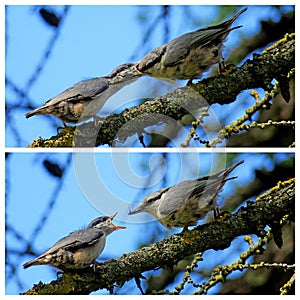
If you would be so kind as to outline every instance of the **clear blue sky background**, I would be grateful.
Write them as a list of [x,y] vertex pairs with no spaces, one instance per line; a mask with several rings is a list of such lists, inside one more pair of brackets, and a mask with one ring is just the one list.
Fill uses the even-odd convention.
[[[169,186],[182,180],[194,178],[207,174],[211,168],[216,171],[224,167],[225,155],[221,158],[216,154],[169,154],[165,171],[155,171],[162,159],[162,154],[125,154],[114,153],[86,154],[75,154],[69,167],[66,172],[62,187],[58,189],[58,181],[47,173],[42,165],[42,160],[48,158],[64,164],[70,154],[66,153],[13,153],[9,159],[6,176],[9,181],[6,214],[8,223],[14,226],[20,235],[27,239],[31,236],[47,206],[52,194],[57,192],[57,200],[49,214],[46,224],[38,234],[34,246],[38,254],[44,251],[61,237],[88,224],[92,219],[102,214],[110,214],[119,210],[118,223],[129,227],[128,229],[111,234],[105,249],[100,258],[108,259],[136,249],[140,243],[147,242],[152,233],[158,231],[156,222],[146,223],[147,228],[141,222],[151,221],[147,216],[129,217],[126,213],[136,202],[140,202],[145,195],[141,191],[141,187],[150,186],[148,193],[162,186]],[[142,8],[134,6],[72,6],[63,24],[61,34],[48,61],[39,78],[31,88],[29,95],[35,105],[40,105],[66,88],[83,79],[107,74],[117,65],[127,61],[140,43],[143,36],[142,28],[136,19]],[[6,74],[17,86],[25,88],[28,79],[32,74],[49,40],[53,34],[53,30],[42,23],[39,16],[32,11],[32,6],[9,6],[7,12],[7,32],[8,36],[6,66]],[[49,137],[56,133],[56,126],[62,124],[53,117],[38,116],[28,120],[23,117],[26,110],[21,109],[13,116],[15,125],[21,137],[19,143],[9,127],[6,131],[6,146],[11,147],[25,146],[38,136]],[[149,78],[142,78],[109,101],[108,106],[103,108],[104,113],[115,109],[128,101],[154,95],[175,87],[165,84],[156,89],[157,80]],[[20,268],[16,271],[24,286],[19,287],[13,278],[6,281],[6,294],[16,294],[29,288],[38,281],[49,282],[57,277],[53,268],[46,266],[34,267],[24,271],[21,264],[33,257],[27,256],[18,261]],[[272,169],[272,162],[266,155],[252,154],[243,154],[238,158],[245,159],[245,165],[232,174],[239,176],[237,180],[227,183],[222,194],[224,196],[234,192],[235,184],[247,182],[253,178],[253,169],[257,167]],[[276,15],[271,7],[249,7],[247,15],[241,16],[239,23],[244,25],[242,34],[253,34],[258,31],[257,22],[260,18],[272,17],[276,20]],[[170,39],[191,30],[195,30],[197,26],[184,20],[179,8],[174,8],[171,20]],[[193,13],[202,18],[204,24],[211,22],[217,15],[217,7],[194,7]],[[147,51],[164,43],[160,26],[155,33]],[[22,101],[9,87],[6,91],[8,101],[17,105]],[[7,243],[20,251],[23,244],[14,236],[7,236]],[[231,34],[227,44],[233,46],[241,33],[237,31]],[[227,256],[231,260],[235,259],[227,253],[235,253],[232,249],[218,254],[220,262]],[[159,238],[170,235],[168,231],[159,226]],[[152,8],[148,17],[152,19],[158,14],[158,8]],[[239,110],[230,109],[233,118],[239,115]],[[280,154],[275,157],[280,160],[288,155]],[[161,177],[166,174],[167,180],[162,182]],[[15,259],[12,253],[9,259]],[[151,183],[146,182],[150,176]],[[141,58],[145,53],[135,59]]]

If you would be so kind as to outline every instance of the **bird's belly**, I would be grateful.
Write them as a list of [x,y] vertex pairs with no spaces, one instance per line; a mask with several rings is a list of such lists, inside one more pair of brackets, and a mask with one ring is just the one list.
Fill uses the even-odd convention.
[[[69,116],[72,116],[73,122],[82,122],[96,115],[101,108],[102,108],[103,104],[95,98],[91,101],[87,101],[87,100],[70,105],[70,112]],[[69,122],[72,122],[70,119],[69,120]]]
[[107,99],[111,96],[111,92],[103,92],[101,95],[97,96],[93,99],[86,99],[70,101],[63,101],[62,103],[51,110],[51,113],[65,122],[75,123],[79,123],[88,119],[95,116],[99,111],[102,107]]
[[80,116],[79,117],[78,121],[80,122],[88,119],[95,116],[101,109],[109,98],[117,92],[122,87],[121,83],[120,85],[115,84],[114,86],[110,87],[110,89],[103,92],[97,96],[96,96],[91,100],[87,100],[80,102],[83,104],[80,108],[79,103],[76,103],[73,107],[74,112],[76,109],[76,105],[78,105],[78,109],[75,113],[75,114]]
[[103,250],[104,246],[103,241],[100,241],[95,244],[91,246],[86,248],[80,249],[73,254],[73,258],[74,264],[76,267],[78,269],[86,267],[96,260],[99,255]]
[[213,198],[209,197],[206,199],[201,199],[195,198],[190,199],[183,204],[181,208],[160,220],[162,224],[168,228],[177,227],[181,227],[192,226],[196,225],[197,221],[205,217],[208,212],[214,209],[216,205],[214,197]]
[[103,250],[105,243],[104,244],[101,238],[97,243],[94,244],[89,247],[84,247],[86,248],[79,249],[74,252],[69,251],[64,249],[59,251],[54,255],[49,263],[54,266],[64,271],[68,270],[81,269],[88,267],[92,262],[96,260],[96,259]]
[[[81,118],[85,119],[90,118],[96,115],[100,110],[103,106],[105,102],[109,97],[104,97],[104,95],[96,97],[94,99],[90,101],[85,104],[84,108],[81,113]],[[105,100],[103,99],[106,98]]]
[[61,119],[63,122],[76,123],[79,121],[83,121],[91,117],[93,115],[85,115],[83,114],[86,108],[86,102],[84,101],[80,101],[73,103],[68,103],[65,101],[51,109],[51,114],[52,114]]

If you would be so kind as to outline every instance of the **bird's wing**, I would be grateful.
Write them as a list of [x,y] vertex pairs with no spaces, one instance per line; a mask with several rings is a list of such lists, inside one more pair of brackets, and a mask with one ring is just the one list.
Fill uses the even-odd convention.
[[174,66],[178,64],[183,59],[188,56],[189,52],[194,49],[199,48],[208,47],[214,43],[215,43],[217,38],[223,37],[224,34],[230,33],[228,32],[238,27],[230,29],[222,28],[213,29],[207,28],[200,29],[194,32],[187,33],[171,41],[168,45],[167,55],[165,59],[165,66]]
[[63,248],[72,252],[79,248],[84,248],[92,245],[98,241],[104,234],[102,231],[95,228],[86,228],[88,229],[78,230],[73,232],[57,241],[54,245],[41,255],[42,256],[56,252],[58,249]]
[[[201,177],[195,180],[187,180],[179,183],[169,188],[169,189],[165,195],[165,198],[159,208],[160,212],[163,216],[168,215],[176,211],[188,198],[193,197],[200,198],[204,194],[206,199],[213,198],[220,190],[226,181],[236,178],[236,177],[227,178],[230,173],[238,166],[245,161],[242,160],[223,170],[211,175],[207,176]],[[203,206],[208,205],[204,201]]]
[[150,203],[160,199],[164,193],[168,191],[169,189],[169,187],[165,187],[167,188],[162,188],[157,191],[156,191],[144,198],[144,199],[142,203]]
[[171,214],[178,210],[178,209],[190,196],[195,187],[197,182],[194,180],[187,180],[182,182],[181,182],[171,187],[167,190],[165,194],[164,199],[159,207],[159,211],[162,216],[166,216]]
[[230,31],[241,27],[243,26],[237,26],[230,28],[232,24],[238,17],[240,15],[248,9],[246,7],[240,11],[236,13],[233,17],[226,21],[217,25],[207,26],[209,27],[199,29],[199,30],[185,34],[171,41],[168,45],[167,55],[165,62],[165,66],[173,66],[177,64],[188,55],[190,50],[200,47],[209,47],[215,43],[217,38],[219,43],[225,40]]
[[168,192],[165,197],[166,197],[160,206],[159,211],[162,216],[166,216],[176,212],[182,206],[190,199],[195,198],[199,200],[198,207],[201,208],[201,207],[205,208],[210,201],[214,199],[219,190],[219,186],[222,181],[222,177],[216,178],[212,178],[207,176],[197,179],[199,180],[187,180],[180,183],[170,188]]
[[240,26],[230,28],[231,24],[237,19],[240,14],[241,14],[248,9],[245,8],[235,14],[232,18],[220,24],[206,27],[192,32],[187,33],[179,37],[174,39],[167,44],[164,45],[153,50],[144,57],[137,65],[138,70],[142,71],[147,71],[147,69],[160,62],[163,55],[166,53],[164,64],[167,67],[176,65],[189,54],[190,50],[200,47],[208,47],[212,44],[216,43],[216,39],[223,41],[226,37],[230,31],[242,27]]
[[56,104],[62,101],[63,100],[67,101],[74,102],[85,100],[89,100],[98,95],[104,91],[109,87],[108,80],[105,78],[101,77],[97,77],[89,80],[82,81],[78,83],[67,89],[55,97],[48,100],[43,106],[43,108],[46,106],[51,106]]

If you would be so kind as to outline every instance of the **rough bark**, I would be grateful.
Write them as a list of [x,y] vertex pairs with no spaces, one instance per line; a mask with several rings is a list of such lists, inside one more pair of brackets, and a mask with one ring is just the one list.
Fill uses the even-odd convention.
[[230,246],[231,242],[234,238],[242,235],[255,234],[259,236],[263,234],[266,224],[277,231],[273,233],[277,240],[277,245],[280,245],[280,240],[281,232],[278,224],[283,216],[288,215],[290,220],[294,221],[295,180],[291,179],[282,183],[280,182],[274,187],[262,195],[254,202],[247,202],[246,206],[241,208],[236,214],[224,216],[221,220],[199,226],[192,230],[171,236],[161,241],[127,254],[122,255],[120,258],[107,261],[98,265],[95,272],[91,269],[86,270],[79,273],[65,273],[59,278],[48,284],[40,282],[23,294],[88,294],[99,289],[108,289],[112,291],[115,284],[122,286],[125,282],[134,278],[138,278],[143,272],[156,269],[165,266],[172,267],[187,256],[210,249],[221,250]]
[[115,114],[107,117],[95,126],[94,122],[84,123],[75,127],[69,127],[65,128],[58,134],[48,139],[39,138],[27,147],[92,147],[104,145],[114,146],[115,142],[123,142],[129,137],[135,134],[142,135],[144,127],[155,125],[172,120],[179,120],[189,112],[190,113],[197,109],[216,103],[221,104],[227,104],[235,101],[238,94],[242,91],[247,89],[262,88],[269,91],[272,87],[271,82],[274,78],[278,80],[280,84],[281,92],[287,102],[289,99],[289,85],[286,77],[289,71],[295,67],[295,34],[288,34],[284,38],[277,42],[267,49],[260,55],[254,54],[252,59],[248,59],[240,68],[233,67],[221,74],[205,79],[189,87],[185,87],[179,88],[165,95],[146,102],[140,105],[125,110],[119,114]]

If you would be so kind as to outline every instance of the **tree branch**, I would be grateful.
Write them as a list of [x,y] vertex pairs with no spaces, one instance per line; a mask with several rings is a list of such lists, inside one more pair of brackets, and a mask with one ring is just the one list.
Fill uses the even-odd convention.
[[57,135],[45,140],[40,137],[27,147],[92,147],[107,144],[112,147],[116,141],[123,142],[129,137],[135,134],[141,134],[144,128],[149,126],[156,125],[172,120],[179,120],[185,115],[195,110],[215,103],[222,104],[227,104],[235,101],[238,94],[244,90],[254,88],[262,88],[269,91],[272,87],[271,82],[274,78],[279,81],[281,90],[285,92],[285,98],[287,102],[289,97],[287,90],[288,84],[286,77],[289,71],[295,67],[295,34],[287,34],[284,38],[277,42],[267,49],[260,55],[254,54],[252,59],[247,60],[240,68],[234,67],[219,75],[204,79],[190,87],[185,87],[179,88],[165,95],[146,102],[142,104],[125,110],[119,114],[115,114],[107,117],[102,121],[98,122],[98,126],[95,126],[93,122],[84,123],[75,127],[69,127],[65,128]]
[[242,207],[237,213],[223,217],[221,220],[199,226],[192,230],[171,236],[161,241],[127,254],[122,255],[120,258],[107,261],[98,265],[95,272],[91,269],[83,271],[80,273],[65,273],[59,278],[48,284],[40,282],[23,294],[88,294],[99,289],[108,289],[112,291],[115,284],[122,286],[127,281],[133,278],[138,278],[142,272],[156,269],[165,266],[171,267],[187,256],[210,249],[219,250],[229,247],[234,238],[242,235],[255,234],[259,236],[264,234],[264,229],[266,225],[270,225],[273,229],[273,224],[278,224],[283,216],[288,215],[290,220],[294,221],[295,178],[284,182],[280,182],[274,187],[264,194],[257,198],[256,202],[248,202],[246,207]]

